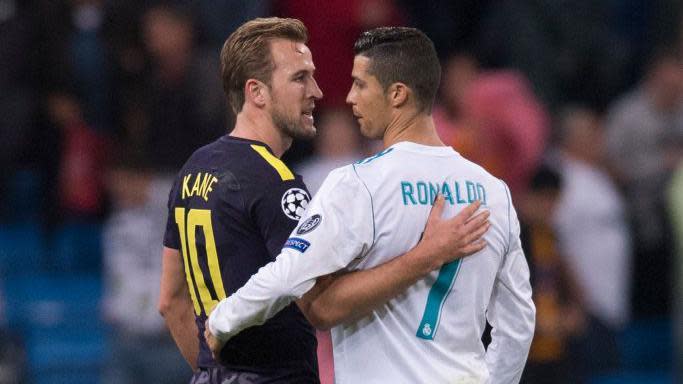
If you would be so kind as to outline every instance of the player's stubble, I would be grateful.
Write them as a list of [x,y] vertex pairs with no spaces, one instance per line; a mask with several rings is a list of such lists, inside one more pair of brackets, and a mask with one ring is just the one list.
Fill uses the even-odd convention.
[[295,117],[290,115],[280,107],[280,103],[279,102],[274,105],[271,115],[273,123],[282,133],[294,139],[310,139],[314,138],[316,134],[316,129],[314,125],[307,127],[303,121],[300,113]]

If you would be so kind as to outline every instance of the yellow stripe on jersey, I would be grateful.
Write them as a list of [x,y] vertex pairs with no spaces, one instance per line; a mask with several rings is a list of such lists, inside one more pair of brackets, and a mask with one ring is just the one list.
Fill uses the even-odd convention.
[[264,146],[256,145],[251,145],[251,147],[265,159],[278,173],[283,181],[291,180],[295,179],[294,175],[284,163],[279,159],[270,153]]
[[190,295],[194,306],[195,313],[198,317],[201,313],[201,309],[197,300],[194,286],[190,272],[190,264],[188,258],[186,235],[186,227],[185,208],[180,207],[176,207],[174,211],[175,213],[175,220],[179,228],[182,255],[184,259],[184,263],[185,275]]

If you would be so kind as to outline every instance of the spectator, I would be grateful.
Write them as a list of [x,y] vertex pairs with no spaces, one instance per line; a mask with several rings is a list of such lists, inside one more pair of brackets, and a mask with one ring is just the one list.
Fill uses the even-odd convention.
[[93,128],[110,132],[112,124],[112,84],[110,58],[109,52],[102,35],[102,27],[104,15],[104,0],[70,0],[72,24],[72,31],[68,38],[69,57],[71,81],[78,97],[82,102],[86,119]]
[[624,190],[634,230],[636,249],[634,285],[638,287],[634,292],[634,313],[641,316],[656,315],[665,315],[669,313],[671,300],[671,264],[672,238],[665,210],[664,191],[673,170],[683,154],[683,65],[678,52],[665,49],[660,51],[652,58],[642,82],[638,87],[618,100],[610,109],[606,125],[607,153],[611,167]]
[[[451,56],[445,66],[444,81],[441,89],[446,103],[444,109],[438,109],[434,112],[437,129],[445,143],[451,145],[467,158],[480,164],[494,175],[501,178],[508,184],[514,198],[522,193],[527,184],[531,173],[539,164],[549,131],[547,114],[544,107],[532,92],[528,83],[521,73],[512,70],[500,71],[479,71],[476,59],[472,56]],[[450,122],[451,128],[443,127]]]
[[32,74],[34,86],[44,107],[42,116],[44,125],[32,139],[32,153],[41,164],[46,193],[41,194],[46,198],[44,213],[49,224],[89,225],[98,223],[105,209],[101,164],[106,157],[107,137],[112,128],[111,82],[107,48],[100,34],[103,16],[103,2],[99,0],[79,0],[50,1],[41,0],[31,3],[31,14],[34,25],[35,52],[33,58],[36,69]]
[[191,373],[166,329],[162,317],[158,314],[155,304],[159,295],[159,283],[161,271],[158,255],[165,225],[166,197],[172,181],[156,177],[145,168],[144,161],[136,160],[137,155],[125,153],[118,157],[119,163],[108,172],[107,182],[113,201],[113,210],[104,227],[103,244],[105,291],[103,301],[104,318],[112,327],[111,342],[113,355],[106,365],[103,378],[103,383],[187,383]]
[[554,109],[568,100],[584,100],[593,106],[602,107],[622,89],[628,72],[628,65],[633,51],[623,38],[616,33],[610,21],[618,18],[611,15],[614,1],[602,0],[557,1],[553,0],[504,0],[492,3],[480,22],[480,33],[477,47],[483,62],[491,66],[516,68],[531,80],[534,90],[545,104]]
[[248,1],[240,0],[215,0],[213,1],[203,1],[195,2],[199,19],[199,27],[209,46],[216,48],[216,54],[219,54],[221,47],[228,36],[243,23],[257,17],[266,17],[271,14],[271,0],[252,0]]
[[102,212],[104,203],[103,164],[106,157],[107,144],[105,137],[94,129],[86,122],[82,106],[78,100],[69,93],[55,92],[48,97],[48,112],[50,119],[58,128],[62,135],[62,154],[59,167],[58,184],[60,208],[67,219],[95,219]]
[[520,197],[521,239],[523,248],[529,262],[533,292],[533,298],[537,311],[536,328],[522,382],[527,384],[544,383],[575,383],[577,379],[570,350],[571,339],[583,330],[584,318],[580,292],[571,269],[567,266],[558,246],[551,220],[563,188],[563,182],[559,174],[546,166],[541,166],[532,176],[529,189],[525,195]]
[[80,103],[84,120],[94,129],[106,132],[112,129],[112,81],[108,47],[102,36],[102,28],[104,16],[103,0],[86,0],[50,1],[41,0],[38,4],[34,17],[38,27],[38,48],[43,54],[39,56],[42,67],[38,73],[42,85],[48,91],[67,91]]
[[419,0],[399,0],[398,2],[404,6],[412,25],[423,31],[433,40],[439,56],[443,58],[455,51],[470,48],[477,45],[476,36],[480,28],[480,20],[493,2],[489,0],[462,0],[458,1],[446,0],[431,0],[427,2]]
[[630,316],[629,294],[632,284],[631,274],[632,254],[624,202],[616,187],[605,170],[605,156],[602,121],[596,113],[584,107],[568,106],[559,114],[559,169],[565,184],[554,218],[559,241],[559,248],[576,277],[583,295],[588,319],[586,333],[579,344],[579,355],[575,357],[581,364],[586,376],[618,368],[619,356],[616,340],[617,333],[627,324]]
[[127,98],[123,103],[123,128],[122,137],[126,145],[145,154],[147,159],[158,173],[176,172],[190,154],[200,146],[225,133],[224,99],[222,94],[217,63],[218,55],[206,53],[195,47],[193,20],[184,8],[158,4],[148,9],[142,19],[142,30],[144,46],[151,62],[150,70],[143,83],[130,82],[124,92]]
[[[465,94],[479,76],[481,70],[477,59],[471,54],[467,52],[461,52],[449,56],[442,66],[442,78],[439,102],[433,109],[433,114],[438,134],[444,142],[450,144],[466,157],[476,156],[475,152],[480,139],[474,126],[466,121],[466,115]],[[492,166],[479,155],[482,161],[478,163],[488,170]]]
[[324,93],[324,98],[318,103],[325,107],[345,107],[345,99],[351,84],[350,75],[354,56],[351,48],[361,32],[375,27],[382,26],[400,25],[403,19],[398,5],[392,0],[327,0],[324,5],[315,0],[280,0],[275,3],[277,12],[283,16],[298,18],[307,26],[309,33],[308,45],[315,56],[317,82]]

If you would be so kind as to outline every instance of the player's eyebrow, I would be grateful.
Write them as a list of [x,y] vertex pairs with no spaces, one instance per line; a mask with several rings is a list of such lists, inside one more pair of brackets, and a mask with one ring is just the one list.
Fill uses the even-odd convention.
[[294,73],[294,74],[290,77],[295,78],[299,76],[309,74],[312,76],[314,73],[315,69],[314,68],[312,69],[302,69]]

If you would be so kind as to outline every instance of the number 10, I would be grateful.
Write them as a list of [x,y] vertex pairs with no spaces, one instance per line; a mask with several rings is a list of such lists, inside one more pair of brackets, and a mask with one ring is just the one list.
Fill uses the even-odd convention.
[[[199,294],[204,312],[207,316],[222,298],[226,297],[220,270],[211,219],[211,211],[204,209],[189,209],[186,220],[185,208],[175,208],[175,219],[179,229],[186,279],[196,315],[200,315],[202,311],[194,289],[195,284]],[[218,298],[214,299],[209,291],[199,264],[196,240],[196,227],[202,227],[205,240],[205,247],[210,278]],[[189,272],[191,264],[192,274]],[[194,276],[194,285],[192,280]]]

